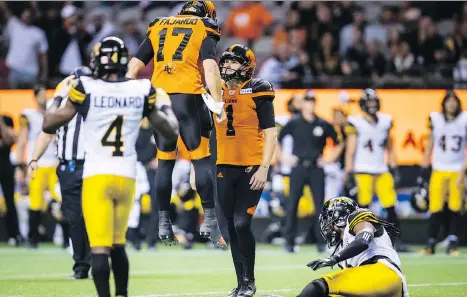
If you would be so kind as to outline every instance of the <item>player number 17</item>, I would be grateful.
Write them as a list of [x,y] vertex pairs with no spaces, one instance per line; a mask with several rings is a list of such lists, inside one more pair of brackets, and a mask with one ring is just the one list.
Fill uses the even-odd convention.
[[[172,61],[182,61],[183,57],[183,52],[187,45],[191,37],[193,32],[192,28],[182,28],[176,27],[172,29],[172,36],[177,36],[183,33],[183,38],[181,42],[175,52],[172,56]],[[165,61],[163,52],[167,34],[167,28],[163,28],[159,33],[159,41],[157,54],[156,58],[157,62]]]

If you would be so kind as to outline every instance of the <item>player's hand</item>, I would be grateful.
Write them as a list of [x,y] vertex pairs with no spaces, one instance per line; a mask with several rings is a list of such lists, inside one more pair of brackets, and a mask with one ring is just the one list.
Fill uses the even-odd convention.
[[171,106],[171,101],[170,97],[164,90],[160,88],[156,88],[157,95],[156,104],[158,106],[162,106],[164,105]]
[[268,168],[261,166],[259,166],[259,167],[250,180],[249,184],[251,185],[250,188],[250,189],[255,190],[259,190],[264,188],[267,178],[268,172]]
[[220,114],[216,114],[216,120],[219,124],[220,123],[225,120],[227,119],[227,117],[224,109],[223,108]]
[[327,267],[331,267],[337,264],[337,261],[335,257],[333,256],[330,257],[326,259],[323,259],[315,260],[307,264],[307,266],[315,271],[322,268]]
[[34,160],[30,162],[27,169],[27,176],[28,180],[33,180],[36,174],[38,166],[37,163],[38,162]]

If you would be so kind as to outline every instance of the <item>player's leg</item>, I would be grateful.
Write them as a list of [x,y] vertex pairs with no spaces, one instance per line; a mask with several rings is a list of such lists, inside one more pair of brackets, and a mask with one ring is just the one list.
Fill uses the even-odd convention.
[[300,198],[302,197],[304,185],[307,178],[307,171],[303,166],[299,165],[292,169],[290,176],[290,195],[287,199],[286,206],[286,211],[285,224],[282,236],[286,238],[286,251],[291,253],[295,252],[295,239],[297,232],[298,224],[297,215]]
[[172,175],[175,164],[177,142],[168,140],[159,135],[155,135],[156,139],[157,148],[158,167],[155,178],[155,195],[157,202],[159,222],[159,238],[166,244],[176,244],[177,242],[172,229],[172,223],[170,217],[170,203],[172,188]]
[[369,297],[373,296],[386,297],[403,297],[403,282],[400,276],[394,271],[382,263],[376,263],[342,270],[325,275],[321,278],[310,283],[302,292],[298,297],[325,297],[329,295],[348,296],[356,296]]
[[218,245],[221,239],[221,234],[218,225],[214,200],[214,181],[210,159],[210,146],[209,141],[212,128],[212,122],[211,115],[200,94],[198,95],[181,94],[171,97],[173,102],[178,101],[181,103],[173,105],[174,112],[180,123],[180,134],[184,144],[187,149],[195,171],[195,178],[196,188],[201,198],[204,212],[204,219],[200,229],[201,236],[208,238]]
[[44,193],[46,189],[47,185],[47,169],[43,167],[39,167],[37,171],[33,177],[29,182],[29,238],[28,238],[30,247],[36,248],[39,242],[39,235],[38,228],[41,222],[42,215],[41,211],[45,200]]
[[387,220],[392,223],[393,223],[399,228],[400,223],[395,210],[395,206],[397,202],[397,194],[395,190],[394,181],[393,176],[389,172],[382,174],[376,178],[376,183],[375,187],[376,193],[379,198],[380,202],[382,206],[387,212]]
[[249,297],[254,295],[256,291],[254,270],[255,266],[256,240],[251,229],[251,223],[258,203],[261,196],[262,190],[251,190],[250,181],[253,175],[257,170],[259,166],[252,166],[245,169],[241,167],[236,169],[237,173],[240,177],[239,181],[235,189],[235,193],[234,224],[238,239],[239,247],[241,253],[243,257],[243,284],[239,292],[238,297]]
[[5,221],[9,239],[14,239],[14,242],[17,246],[21,244],[22,240],[19,230],[18,216],[17,211],[15,204],[14,197],[15,184],[14,175],[14,169],[7,166],[4,166],[0,171],[0,182],[3,193],[4,199],[5,199],[6,213]]
[[121,297],[128,297],[129,262],[125,249],[127,226],[131,209],[133,205],[135,190],[135,180],[133,179],[123,177],[113,176],[115,188],[114,205],[114,215],[113,219],[114,223],[112,251],[110,252],[111,262],[111,266],[115,281],[115,295]]
[[237,287],[227,296],[232,297],[236,297],[243,281],[243,259],[239,247],[239,241],[235,227],[234,218],[235,196],[235,185],[237,182],[237,177],[232,174],[234,168],[228,166],[218,165],[216,179],[218,200],[223,214],[227,221],[228,232],[230,239],[230,246],[232,258],[237,278]]
[[450,211],[449,235],[448,238],[449,242],[447,250],[447,253],[451,255],[458,255],[458,238],[463,228],[461,213],[464,189],[464,186],[458,187],[457,182],[459,172],[451,172],[449,178],[449,186],[448,207]]
[[431,176],[429,184],[429,210],[430,214],[427,246],[423,251],[424,254],[434,254],[436,241],[441,227],[443,223],[443,209],[445,201],[445,196],[446,190],[447,185],[444,172],[433,170]]
[[110,273],[109,257],[113,242],[114,230],[114,204],[109,194],[109,190],[112,186],[113,181],[112,176],[106,175],[96,175],[84,179],[83,184],[82,205],[84,218],[91,248],[91,265],[94,283],[99,297],[110,297],[110,287],[109,283]]
[[369,207],[372,201],[374,190],[374,176],[369,174],[355,174],[355,182],[356,180],[358,190],[357,201],[360,207],[367,208]]
[[318,252],[325,252],[326,248],[325,242],[323,238],[320,233],[320,228],[318,220],[319,213],[320,213],[323,206],[325,194],[325,174],[323,168],[312,168],[310,176],[309,174],[308,183],[309,183],[313,198],[315,210],[314,214],[312,218],[312,225],[311,227],[318,246]]

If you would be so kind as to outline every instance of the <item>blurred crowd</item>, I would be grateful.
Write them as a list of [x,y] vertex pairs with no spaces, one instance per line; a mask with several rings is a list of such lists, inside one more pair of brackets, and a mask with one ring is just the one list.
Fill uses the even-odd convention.
[[[437,2],[383,1],[379,2],[347,1],[322,2],[318,1],[237,1],[227,2],[215,1],[219,22],[222,26],[223,36],[218,49],[223,50],[225,45],[240,42],[248,44],[257,54],[259,65],[257,75],[268,80],[277,88],[330,87],[346,87],[346,83],[354,87],[364,87],[370,85],[378,87],[424,87],[431,82],[458,87],[464,87],[467,79],[467,2]],[[181,7],[181,1],[88,1],[82,2],[38,1],[2,1],[0,5],[0,88],[30,88],[37,82],[47,83],[50,87],[76,67],[86,63],[91,49],[100,39],[111,34],[121,37],[127,44],[131,53],[135,53],[145,36],[146,27],[155,17],[176,15]],[[142,76],[150,76],[152,68],[150,64]]]

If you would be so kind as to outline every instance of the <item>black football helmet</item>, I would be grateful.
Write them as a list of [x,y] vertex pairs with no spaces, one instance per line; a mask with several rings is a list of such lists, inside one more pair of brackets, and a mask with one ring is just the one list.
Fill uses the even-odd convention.
[[105,38],[100,42],[95,45],[92,53],[91,54],[90,64],[90,68],[96,78],[100,78],[108,74],[114,73],[119,75],[124,76],[127,70],[129,59],[129,55],[128,50],[123,41],[117,37],[111,36]]
[[193,15],[201,17],[207,17],[212,19],[217,22],[217,19],[215,7],[212,1],[189,1],[184,4],[179,13],[179,15]]
[[[244,81],[251,79],[255,71],[256,65],[256,59],[255,55],[252,50],[245,46],[240,44],[235,44],[226,49],[226,51],[220,56],[219,66],[221,77],[225,82],[229,81],[233,79],[238,79]],[[241,64],[241,66],[238,70],[234,70],[233,73],[226,73],[233,69],[228,68],[224,68],[224,64],[226,60],[234,60]]]
[[[380,100],[375,90],[370,88],[366,88],[368,89],[364,89],[360,98],[359,103],[360,106],[363,111],[371,115],[376,115],[376,114],[380,109]],[[375,101],[376,103],[375,105],[370,107],[369,104],[370,101]]]
[[341,241],[340,234],[336,229],[345,229],[349,215],[359,208],[357,202],[350,198],[342,196],[330,199],[324,204],[319,217],[320,228],[321,234],[326,241],[329,247],[336,246]]
[[71,75],[74,75],[76,79],[77,78],[84,76],[92,76],[92,72],[90,68],[85,66],[81,66],[76,68],[72,71]]
[[428,186],[428,182],[424,181],[422,177],[418,177],[417,180],[417,186],[411,193],[410,199],[410,203],[412,207],[416,212],[421,213],[426,213],[428,210],[429,203]]

